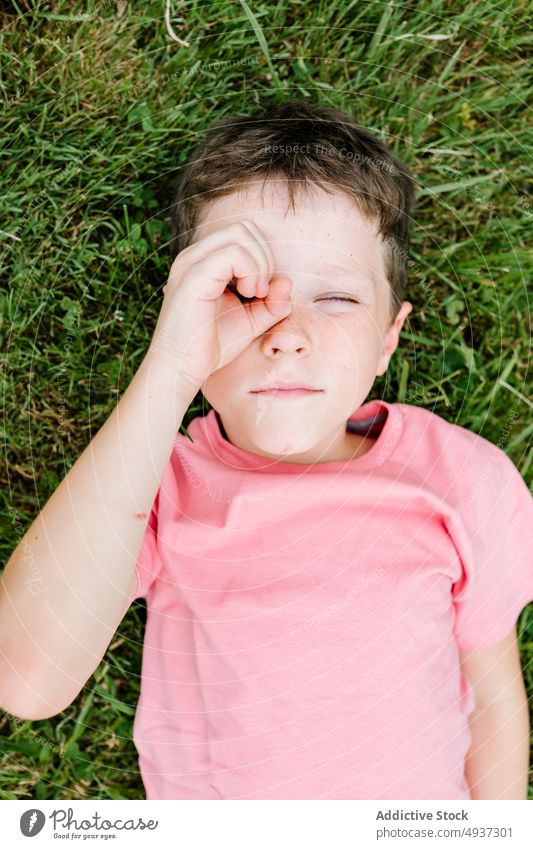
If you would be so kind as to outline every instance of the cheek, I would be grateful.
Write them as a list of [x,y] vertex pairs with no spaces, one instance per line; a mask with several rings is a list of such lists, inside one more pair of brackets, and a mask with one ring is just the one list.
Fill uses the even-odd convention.
[[202,393],[211,405],[216,407],[217,409],[224,405],[224,401],[228,399],[241,386],[246,385],[250,378],[249,373],[247,379],[244,367],[244,356],[246,352],[242,352],[239,356],[234,359],[221,368],[212,373],[201,387]]
[[379,334],[371,318],[355,318],[351,317],[348,321],[338,321],[335,326],[330,322],[328,327],[324,328],[321,337],[320,349],[328,360],[335,359],[340,362],[347,361],[351,364],[359,364],[361,368],[364,363],[371,363],[375,358],[379,349]]
[[218,409],[218,405],[220,398],[224,396],[228,383],[227,366],[211,374],[204,383],[201,388],[202,393],[212,407],[213,406]]

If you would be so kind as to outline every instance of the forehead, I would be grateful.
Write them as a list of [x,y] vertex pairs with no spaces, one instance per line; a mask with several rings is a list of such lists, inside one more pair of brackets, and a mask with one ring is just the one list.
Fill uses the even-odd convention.
[[278,270],[296,270],[295,262],[299,271],[315,273],[334,267],[364,273],[365,269],[373,277],[384,276],[383,247],[377,233],[377,222],[368,220],[345,193],[331,189],[331,194],[318,186],[308,184],[295,192],[294,209],[290,208],[288,191],[284,180],[261,180],[209,203],[204,211],[195,235],[195,241],[212,232],[244,218],[251,219],[263,233],[273,252]]

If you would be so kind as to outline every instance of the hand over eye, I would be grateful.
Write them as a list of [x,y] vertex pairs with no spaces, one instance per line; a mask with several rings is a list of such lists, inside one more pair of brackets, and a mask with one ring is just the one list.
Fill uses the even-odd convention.
[[227,285],[227,289],[233,294],[237,296],[241,303],[249,303],[256,299],[256,296],[248,297],[244,296],[238,290],[236,286],[236,279],[233,275],[231,282]]

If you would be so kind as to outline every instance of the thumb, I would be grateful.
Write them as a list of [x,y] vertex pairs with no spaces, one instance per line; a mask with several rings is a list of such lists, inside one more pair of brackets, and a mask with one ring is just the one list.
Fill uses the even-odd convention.
[[290,301],[290,295],[292,288],[292,281],[289,277],[273,277],[270,282],[269,291],[264,301],[270,312],[280,316],[289,314],[292,310],[292,305]]

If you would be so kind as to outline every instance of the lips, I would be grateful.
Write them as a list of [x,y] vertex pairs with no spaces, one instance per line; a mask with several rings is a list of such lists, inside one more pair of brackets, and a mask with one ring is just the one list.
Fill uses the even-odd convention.
[[301,388],[286,389],[272,388],[273,389],[255,390],[252,394],[258,394],[279,397],[286,397],[309,396],[320,392],[323,390],[317,390]]
[[259,388],[251,391],[255,393],[278,391],[291,391],[291,390],[319,392],[323,390],[314,387],[303,381],[292,380],[294,381],[275,381],[270,384],[266,384]]

